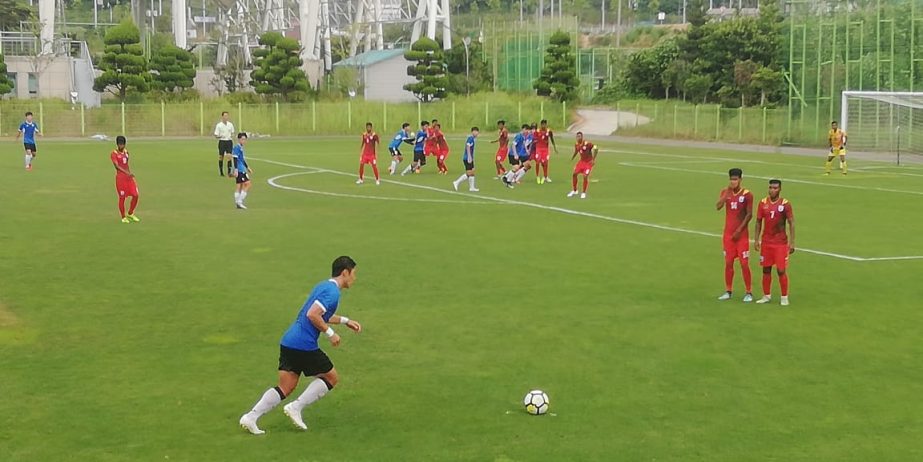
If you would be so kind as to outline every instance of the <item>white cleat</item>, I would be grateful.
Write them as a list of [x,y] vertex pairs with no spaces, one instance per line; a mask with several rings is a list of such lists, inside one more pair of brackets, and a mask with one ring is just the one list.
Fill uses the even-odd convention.
[[376,185],[380,185],[380,183],[381,185],[380,180],[376,180]]
[[304,422],[300,411],[294,410],[292,404],[294,403],[289,403],[283,407],[283,411],[285,415],[289,417],[290,419],[296,427],[302,430],[307,430],[307,426]]
[[731,297],[731,292],[726,292],[719,296],[718,299],[720,301],[725,301],[730,299]]
[[749,303],[753,301],[753,297],[752,294],[748,293],[743,297],[743,302],[745,303]]
[[479,192],[480,190],[476,188],[469,188],[469,192]]
[[266,433],[257,426],[256,418],[252,417],[250,413],[248,413],[243,415],[240,419],[239,423],[242,428],[246,430],[250,433],[256,435],[260,435]]
[[362,179],[358,179],[356,182],[356,184],[360,185],[364,183],[364,180]]
[[246,210],[248,208],[242,203],[238,202],[236,205],[236,206],[238,209],[242,209]]
[[458,191],[459,188],[459,184],[457,182],[453,182],[452,184],[454,188],[455,191]]
[[578,194],[577,191],[572,191],[567,194],[568,199],[569,198],[572,197]]
[[546,177],[545,177],[543,181],[544,182],[550,183],[552,182],[550,178]]
[[789,306],[789,303],[788,296],[782,296],[781,299],[781,303],[780,301],[781,306]]
[[764,295],[764,296],[755,302],[758,304],[765,304],[771,302],[771,296],[768,295]]
[[585,199],[587,197],[586,193],[581,193],[580,195],[580,199]]
[[395,171],[393,168],[389,167],[388,171],[389,173],[389,175],[394,175]]

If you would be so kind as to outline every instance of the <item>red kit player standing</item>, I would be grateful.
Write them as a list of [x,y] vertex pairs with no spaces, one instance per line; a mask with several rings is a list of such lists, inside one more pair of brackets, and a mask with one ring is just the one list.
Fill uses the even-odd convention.
[[[554,139],[553,133],[547,126],[547,120],[540,120],[540,126],[534,134],[536,171],[537,181],[538,184],[543,184],[551,181],[548,176],[549,160],[550,158],[549,143],[554,147],[556,154],[557,152],[556,145]],[[543,171],[543,175],[538,174],[541,169]]]
[[743,301],[747,303],[753,301],[752,292],[752,276],[749,264],[749,238],[748,227],[753,215],[753,193],[741,187],[742,169],[732,167],[729,171],[729,186],[721,191],[716,207],[719,212],[723,207],[726,212],[725,224],[723,236],[723,250],[725,262],[725,274],[726,292],[717,299],[720,300],[728,300],[732,296],[734,272],[734,261],[739,258],[746,291]]
[[445,175],[448,171],[445,161],[449,153],[449,148],[440,124],[437,121],[434,125],[433,134],[435,141],[435,152],[437,159],[437,165],[438,173]]
[[372,167],[376,181],[376,184],[380,184],[380,180],[379,171],[377,165],[377,155],[376,151],[377,145],[380,141],[379,137],[373,130],[373,124],[370,122],[366,124],[366,132],[362,134],[362,152],[360,160],[359,173],[359,178],[355,184],[363,184],[364,180],[364,166],[369,163]]
[[498,137],[496,140],[491,141],[491,143],[500,143],[496,155],[495,160],[498,178],[504,174],[507,170],[503,167],[503,163],[506,159],[509,153],[509,133],[506,127],[505,120],[501,120],[497,121]]
[[585,199],[589,181],[589,177],[595,164],[595,161],[598,154],[598,147],[592,143],[585,140],[581,131],[576,134],[576,141],[575,150],[571,160],[573,160],[579,153],[580,159],[574,169],[572,179],[572,191],[568,193],[567,197],[572,197],[577,195],[577,189],[578,175],[584,175],[582,192],[579,198]]
[[[129,166],[129,154],[126,148],[126,138],[120,135],[116,137],[117,149],[111,152],[110,158],[116,170],[116,189],[119,196],[119,208],[122,223],[140,222],[140,219],[134,213],[139,200],[139,194],[134,175]],[[132,199],[127,215],[125,208],[125,198],[130,196]]]
[[[781,288],[781,306],[789,306],[788,298],[789,280],[786,272],[789,255],[795,252],[795,230],[793,210],[790,202],[780,197],[781,189],[781,181],[774,179],[769,181],[769,195],[758,204],[755,233],[759,236],[762,228],[761,240],[756,241],[756,249],[760,251],[760,262],[763,269],[762,281],[764,296],[755,303],[762,304],[771,302],[771,280],[772,266],[776,267]],[[790,236],[786,234],[786,221]]]

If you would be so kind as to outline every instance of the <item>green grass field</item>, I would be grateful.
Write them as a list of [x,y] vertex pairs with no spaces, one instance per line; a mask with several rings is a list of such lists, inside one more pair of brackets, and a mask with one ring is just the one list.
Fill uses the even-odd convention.
[[[255,174],[247,212],[234,209],[231,181],[217,177],[212,140],[128,142],[141,191],[140,224],[119,224],[108,143],[41,141],[34,172],[24,172],[18,143],[4,147],[0,212],[0,461],[216,460],[393,461],[469,460],[474,461],[668,460],[901,461],[923,459],[921,311],[923,260],[873,260],[923,254],[923,169],[854,160],[850,176],[821,176],[821,158],[604,143],[588,200],[566,199],[571,168],[563,153],[552,159],[552,185],[529,182],[509,191],[493,179],[485,135],[480,152],[480,194],[451,191],[450,181],[460,173],[459,141],[454,141],[449,177],[435,175],[433,165],[423,175],[387,178],[382,185],[354,185],[358,139],[252,140],[248,148]],[[304,412],[310,431],[297,432],[278,408],[260,420],[266,436],[245,435],[236,421],[275,382],[279,339],[315,283],[329,276],[330,261],[343,253],[359,261],[359,279],[340,304],[340,312],[364,323],[362,335],[344,334],[340,349],[326,348],[342,376],[338,388]],[[734,302],[716,302],[723,288],[721,245],[719,234],[725,215],[712,207],[732,165],[744,168],[746,185],[761,199],[769,177],[780,176],[796,214],[798,252],[791,258],[791,307],[743,305],[740,278]],[[551,395],[553,416],[531,417],[523,411],[520,398],[533,387]]]

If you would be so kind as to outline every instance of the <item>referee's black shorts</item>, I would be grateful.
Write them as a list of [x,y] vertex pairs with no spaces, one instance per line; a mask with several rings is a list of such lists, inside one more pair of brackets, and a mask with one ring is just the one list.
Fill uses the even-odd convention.
[[233,141],[229,140],[218,140],[218,154],[221,155],[227,154],[231,154],[233,149]]
[[308,351],[293,349],[280,345],[279,370],[289,371],[306,376],[314,376],[326,373],[333,369],[333,364],[327,355],[320,349]]

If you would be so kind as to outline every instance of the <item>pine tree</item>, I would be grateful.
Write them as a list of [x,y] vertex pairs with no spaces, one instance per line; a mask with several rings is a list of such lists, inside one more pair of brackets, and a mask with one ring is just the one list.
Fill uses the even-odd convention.
[[570,36],[566,32],[558,31],[550,36],[544,67],[539,78],[534,82],[533,86],[538,95],[552,97],[560,101],[572,100],[576,98],[579,84],[576,73],[576,68],[572,50]]

